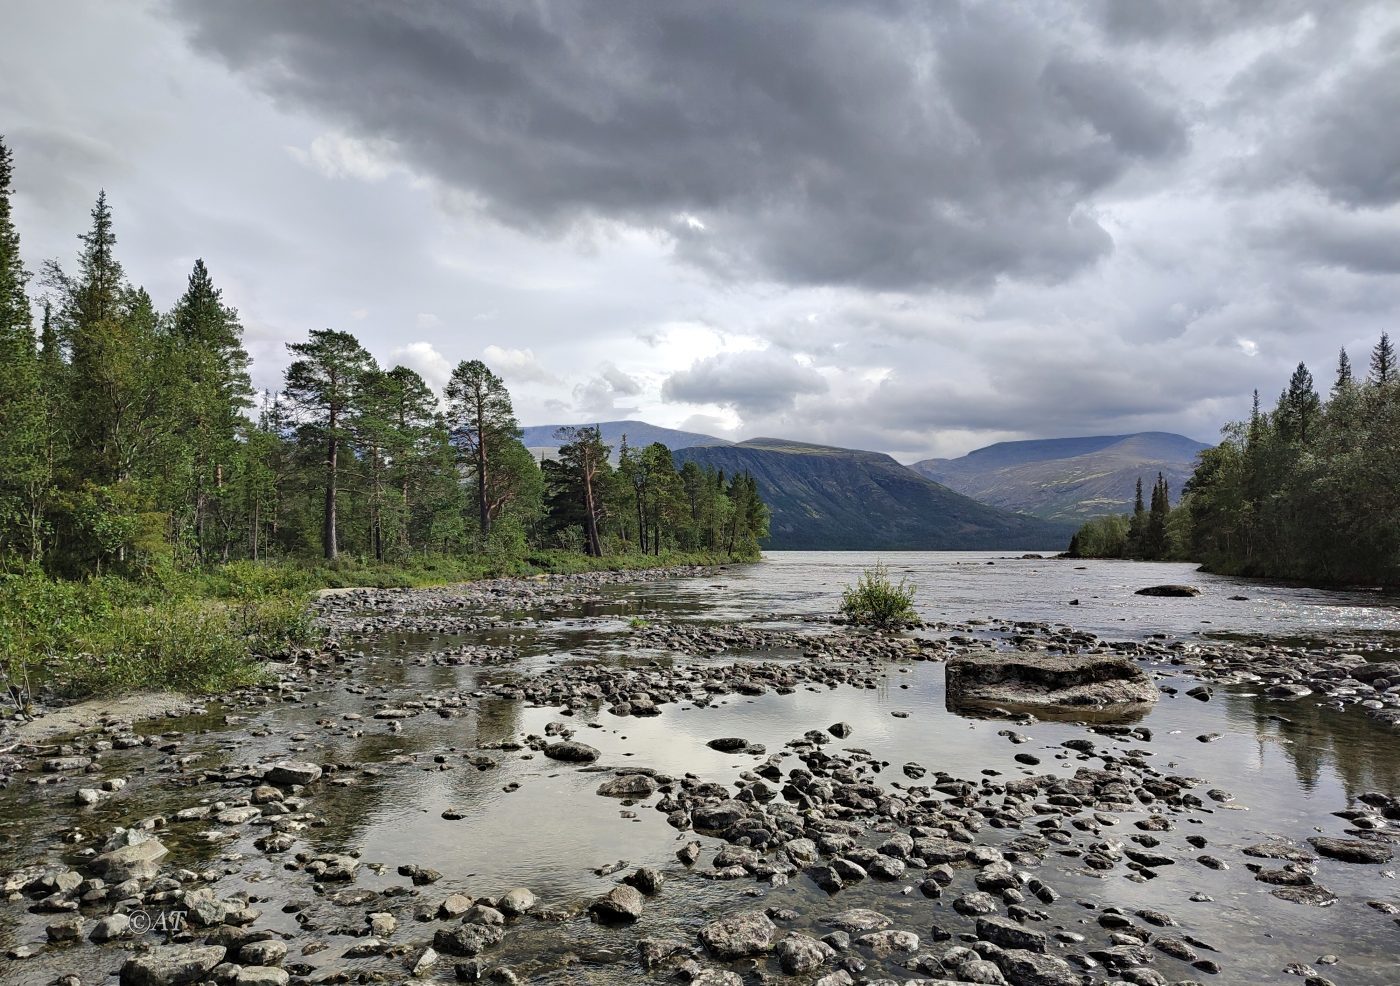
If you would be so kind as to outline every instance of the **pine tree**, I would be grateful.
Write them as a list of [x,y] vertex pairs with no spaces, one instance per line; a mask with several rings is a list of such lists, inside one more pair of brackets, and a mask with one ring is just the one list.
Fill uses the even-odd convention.
[[1344,346],[1340,351],[1334,385],[1332,390],[1333,394],[1339,393],[1354,384],[1353,372],[1349,356]]
[[322,521],[322,550],[327,561],[337,559],[339,552],[337,529],[337,502],[340,473],[339,453],[352,437],[350,427],[362,381],[375,367],[374,360],[354,336],[348,333],[327,329],[312,331],[307,343],[288,344],[289,351],[298,357],[287,369],[285,375],[285,395],[301,419],[300,433],[309,440],[323,444],[325,449]]
[[1370,362],[1370,381],[1378,385],[1385,385],[1397,377],[1397,360],[1396,351],[1387,333],[1383,332],[1371,355]]
[[591,556],[600,557],[603,553],[600,524],[605,512],[602,496],[602,478],[610,469],[608,458],[612,449],[602,442],[600,429],[596,426],[562,428],[555,434],[561,441],[558,454],[562,475],[573,492],[574,505],[581,517],[584,536],[584,551]]
[[1141,475],[1136,480],[1134,503],[1132,515],[1130,520],[1127,539],[1127,551],[1130,556],[1138,556],[1143,553],[1146,534],[1147,520],[1147,512],[1143,494],[1143,486]]
[[511,397],[502,380],[478,360],[460,362],[454,370],[445,391],[447,416],[454,440],[458,441],[473,465],[475,472],[480,534],[483,541],[489,536],[493,512],[491,504],[497,495],[493,488],[503,476],[495,467],[495,455],[508,441],[518,440],[520,429],[514,415]]

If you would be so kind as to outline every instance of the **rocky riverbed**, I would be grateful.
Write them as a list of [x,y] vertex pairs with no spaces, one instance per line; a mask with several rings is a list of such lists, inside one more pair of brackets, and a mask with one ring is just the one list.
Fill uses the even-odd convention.
[[[786,590],[762,594],[756,569],[505,581],[435,590],[337,592],[317,603],[327,646],[275,666],[276,682],[146,720],[112,715],[65,735],[0,738],[0,862],[6,887],[0,906],[0,977],[5,983],[232,983],[460,981],[565,983],[852,984],[915,981],[1053,986],[1089,983],[1394,983],[1400,962],[1400,895],[1393,852],[1400,839],[1400,660],[1386,635],[1305,639],[1211,639],[1194,627],[1106,634],[991,606],[977,619],[930,611],[921,630],[891,638],[844,629]],[[1132,716],[979,708],[973,717],[949,710],[944,662],[985,652],[1129,660],[1161,697]]]

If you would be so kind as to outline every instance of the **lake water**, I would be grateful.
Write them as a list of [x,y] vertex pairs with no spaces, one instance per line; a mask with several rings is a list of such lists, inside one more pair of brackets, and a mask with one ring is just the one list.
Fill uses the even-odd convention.
[[[852,907],[874,907],[920,935],[936,926],[957,935],[972,926],[948,904],[969,873],[940,901],[901,892],[911,881],[864,881],[830,898],[800,876],[783,887],[705,880],[674,861],[675,848],[695,835],[679,833],[647,805],[630,808],[593,794],[601,778],[524,752],[494,754],[498,768],[478,771],[461,760],[478,746],[543,733],[560,712],[489,696],[474,699],[466,716],[407,718],[398,733],[370,717],[375,709],[447,691],[470,693],[560,664],[773,660],[762,654],[694,658],[637,648],[628,619],[744,623],[826,632],[808,618],[834,612],[842,589],[877,557],[860,553],[771,553],[764,562],[694,577],[605,588],[600,601],[498,616],[523,622],[461,637],[387,634],[357,643],[364,656],[317,680],[301,699],[237,709],[248,721],[227,725],[217,705],[206,715],[146,727],[181,733],[168,747],[107,752],[99,776],[129,776],[129,787],[92,809],[74,806],[72,783],[36,788],[17,777],[0,795],[0,862],[10,868],[44,859],[78,865],[91,834],[233,792],[182,784],[202,767],[285,756],[347,765],[343,786],[322,782],[310,805],[326,822],[301,834],[298,849],[359,853],[366,864],[353,886],[378,891],[405,884],[395,866],[411,862],[441,870],[443,879],[414,897],[387,898],[369,907],[400,913],[396,943],[425,942],[432,930],[411,920],[413,907],[457,891],[483,896],[526,885],[550,906],[564,906],[606,891],[615,881],[593,870],[616,860],[662,868],[670,881],[636,928],[619,929],[577,920],[522,929],[492,954],[532,982],[656,982],[634,961],[637,936],[671,934],[692,940],[699,925],[716,916],[757,906],[793,907],[802,916],[792,927],[817,929],[824,914]],[[1140,749],[1162,773],[1197,777],[1234,795],[1233,808],[1213,805],[1159,838],[1178,861],[1144,884],[1128,881],[1129,870],[1089,873],[1075,855],[1050,854],[1036,873],[1065,897],[1040,930],[1060,928],[1103,942],[1094,907],[1152,908],[1174,916],[1182,932],[1217,945],[1222,984],[1301,983],[1283,967],[1335,953],[1342,963],[1318,969],[1341,986],[1392,986],[1400,981],[1400,926],[1366,902],[1400,903],[1394,865],[1362,866],[1320,860],[1317,879],[1340,898],[1325,909],[1281,901],[1251,877],[1240,848],[1270,837],[1343,836],[1349,823],[1335,816],[1368,790],[1400,796],[1400,737],[1358,713],[1321,707],[1315,700],[1273,701],[1230,687],[1205,704],[1180,695],[1194,682],[1177,667],[1152,669],[1179,694],[1163,698],[1144,720],[1153,742],[1092,736],[1106,750]],[[919,613],[932,624],[1014,619],[1072,625],[1110,639],[1204,638],[1217,633],[1375,641],[1400,633],[1397,600],[1366,592],[1337,593],[1206,576],[1185,565],[1024,560],[999,553],[885,553],[878,558],[917,587]],[[613,766],[641,766],[728,783],[765,758],[720,754],[705,745],[716,736],[741,736],[777,752],[789,741],[840,720],[855,726],[850,744],[893,766],[879,774],[881,783],[906,782],[898,766],[910,762],[974,781],[1093,767],[1059,745],[1091,734],[1074,722],[1016,725],[1032,742],[1014,746],[1002,735],[1007,723],[959,716],[945,706],[941,663],[892,664],[879,688],[800,688],[788,695],[727,696],[712,706],[669,705],[658,718],[619,718],[602,709],[583,710],[567,722]],[[197,837],[201,826],[171,825],[161,835],[182,867],[223,867],[218,893],[248,892],[264,913],[256,925],[288,936],[294,961],[361,974],[402,968],[383,959],[341,959],[367,907],[344,907],[250,845],[264,830],[251,825],[214,844]],[[104,982],[125,956],[119,948],[81,945],[0,966],[0,982],[45,984],[69,970],[88,982]],[[481,639],[513,642],[520,659],[497,667],[451,667],[420,660],[444,648]],[[0,947],[43,939],[48,916],[0,901]],[[1166,581],[1198,585],[1203,595],[1189,599],[1139,597],[1133,589]],[[1231,868],[1218,872],[1198,865],[1185,836],[1200,835]],[[1175,959],[1157,955],[1153,966],[1170,981],[1208,978]],[[298,953],[309,936],[330,946],[305,958]],[[1135,831],[1125,822],[1105,837],[1127,841]],[[1012,758],[1029,751],[1042,759],[1032,770]],[[705,862],[722,843],[705,837]],[[443,819],[447,808],[465,809],[463,820]],[[304,903],[298,914],[282,913],[287,900]],[[452,981],[446,962],[434,978]],[[887,966],[880,975],[915,976]]]

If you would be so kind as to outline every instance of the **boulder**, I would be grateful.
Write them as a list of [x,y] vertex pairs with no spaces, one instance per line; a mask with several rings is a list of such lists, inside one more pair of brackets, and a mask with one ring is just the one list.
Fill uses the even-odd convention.
[[658,785],[653,778],[644,774],[626,774],[611,779],[602,783],[597,790],[597,795],[628,799],[643,799],[656,792]]
[[560,741],[546,745],[543,751],[546,757],[563,762],[578,763],[592,763],[600,757],[600,751],[583,743],[572,741]]
[[1004,653],[987,651],[949,658],[946,665],[946,701],[951,712],[965,708],[1021,706],[1079,709],[1087,708],[1140,710],[1156,702],[1158,692],[1149,676],[1134,662],[1120,655],[1096,654],[1054,655],[1042,652]]
[[1379,864],[1390,862],[1393,856],[1393,852],[1390,847],[1382,843],[1348,839],[1340,839],[1321,837],[1313,837],[1308,840],[1310,844],[1321,856],[1348,863]]
[[175,986],[204,980],[209,972],[223,961],[227,950],[221,946],[170,945],[157,947],[146,953],[130,958],[120,968],[120,986]]
[[284,761],[271,765],[263,775],[263,780],[269,784],[283,787],[309,784],[319,779],[323,774],[320,766],[306,762]]
[[706,924],[700,932],[700,939],[712,956],[721,960],[732,960],[764,954],[771,949],[776,927],[765,913],[754,911],[723,918]]
[[1145,587],[1136,591],[1137,595],[1156,597],[1193,597],[1201,595],[1201,590],[1194,586],[1175,584],[1165,584]]
[[644,905],[643,896],[631,886],[621,885],[615,887],[606,894],[594,900],[588,909],[604,921],[634,921],[642,916]]

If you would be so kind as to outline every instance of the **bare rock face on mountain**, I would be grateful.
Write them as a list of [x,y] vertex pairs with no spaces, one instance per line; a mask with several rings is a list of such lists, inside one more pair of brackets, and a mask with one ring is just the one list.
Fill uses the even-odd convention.
[[1122,656],[1097,654],[1055,655],[1044,653],[1002,653],[989,651],[950,658],[945,668],[948,707],[1021,707],[1128,710],[1145,708],[1155,702],[1159,693],[1148,675],[1136,664]]

